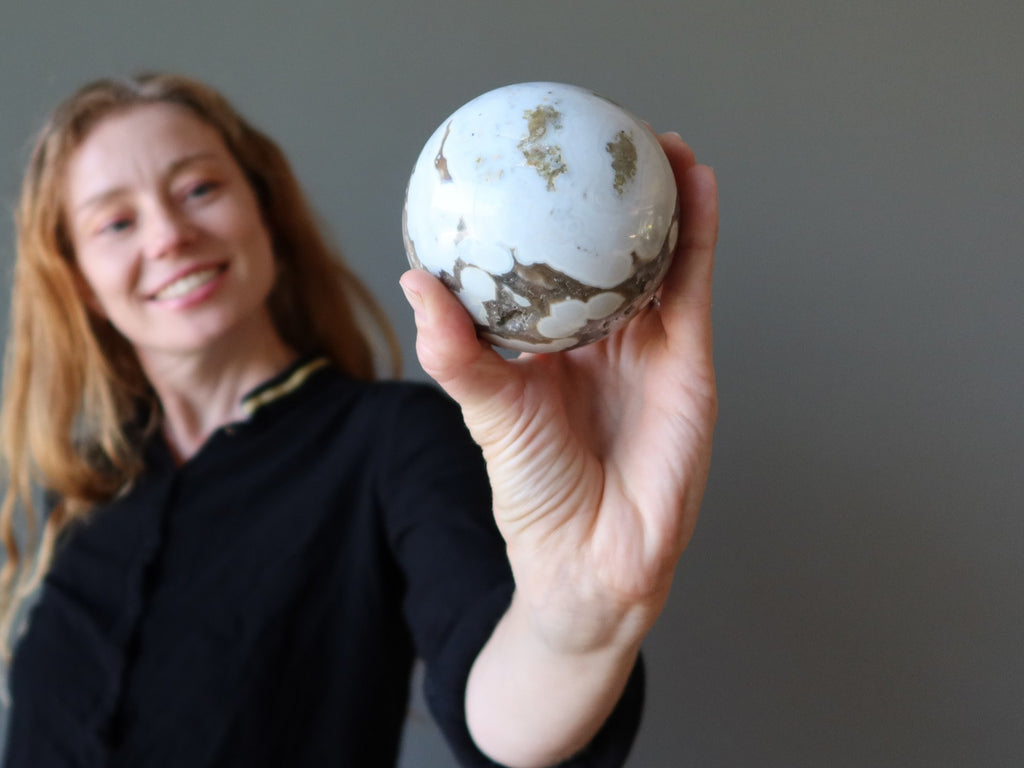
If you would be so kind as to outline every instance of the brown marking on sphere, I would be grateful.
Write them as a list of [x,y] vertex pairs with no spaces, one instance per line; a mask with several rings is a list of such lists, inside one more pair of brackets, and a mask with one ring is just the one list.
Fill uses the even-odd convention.
[[453,179],[449,172],[448,167],[447,160],[444,155],[444,146],[449,136],[451,125],[450,121],[447,126],[439,149],[434,160],[434,167],[438,172],[442,183],[451,183]]
[[630,135],[625,130],[621,130],[616,134],[615,140],[606,144],[606,151],[611,155],[614,174],[613,186],[618,195],[622,196],[625,185],[635,178],[637,167],[637,152],[636,147]]
[[527,133],[517,145],[529,166],[533,167],[547,183],[547,189],[552,192],[555,188],[554,180],[557,176],[568,171],[568,167],[562,157],[561,147],[556,144],[546,144],[543,140],[547,136],[549,128],[553,131],[561,128],[561,113],[550,105],[539,105],[535,109],[524,111],[524,117],[527,121]]

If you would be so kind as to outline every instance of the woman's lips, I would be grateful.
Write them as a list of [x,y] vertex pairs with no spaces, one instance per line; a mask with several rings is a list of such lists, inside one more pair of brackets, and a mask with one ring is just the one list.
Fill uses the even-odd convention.
[[190,272],[174,280],[152,295],[151,300],[162,301],[180,298],[214,279],[223,272],[224,267],[217,266],[205,268]]

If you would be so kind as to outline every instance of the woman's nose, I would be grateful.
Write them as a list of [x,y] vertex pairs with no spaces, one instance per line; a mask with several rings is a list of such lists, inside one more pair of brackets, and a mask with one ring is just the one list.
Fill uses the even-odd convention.
[[146,222],[146,256],[150,258],[160,258],[177,254],[195,242],[196,228],[184,213],[170,205],[162,204],[155,207],[149,212]]

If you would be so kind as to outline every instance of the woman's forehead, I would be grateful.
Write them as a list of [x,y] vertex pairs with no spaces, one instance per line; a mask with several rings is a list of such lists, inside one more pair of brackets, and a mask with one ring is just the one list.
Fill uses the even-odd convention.
[[218,132],[184,107],[163,103],[134,106],[102,118],[88,133],[69,157],[67,168],[67,194],[71,204],[94,196],[112,185],[137,183],[172,172],[189,158],[229,159],[230,155]]

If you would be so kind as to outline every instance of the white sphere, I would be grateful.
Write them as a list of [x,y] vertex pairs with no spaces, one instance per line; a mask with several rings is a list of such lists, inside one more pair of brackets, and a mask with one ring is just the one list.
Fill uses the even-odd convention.
[[481,336],[494,344],[523,351],[552,352],[591,343],[616,330],[650,300],[665,275],[675,249],[678,227],[677,193],[672,170],[655,134],[635,116],[589,90],[557,83],[525,83],[503,87],[481,95],[454,112],[427,141],[410,176],[403,215],[403,230],[409,263],[437,275],[457,295],[473,317]]

